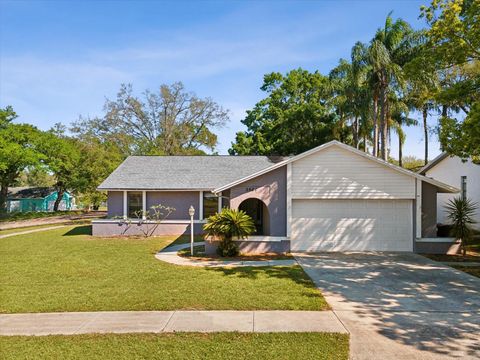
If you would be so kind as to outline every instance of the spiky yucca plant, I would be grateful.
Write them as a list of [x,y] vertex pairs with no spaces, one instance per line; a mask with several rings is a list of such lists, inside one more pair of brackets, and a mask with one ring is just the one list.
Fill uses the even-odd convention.
[[207,236],[219,237],[221,240],[220,244],[217,250],[220,256],[234,256],[238,254],[238,248],[232,239],[242,239],[255,232],[255,226],[252,218],[243,211],[224,208],[221,212],[209,217],[203,228]]
[[475,223],[473,217],[478,207],[477,204],[469,199],[463,199],[459,197],[449,200],[445,207],[448,219],[452,222],[452,227],[451,234],[461,241],[460,245],[461,247],[463,257],[466,255],[466,247],[471,239],[473,234],[471,225]]

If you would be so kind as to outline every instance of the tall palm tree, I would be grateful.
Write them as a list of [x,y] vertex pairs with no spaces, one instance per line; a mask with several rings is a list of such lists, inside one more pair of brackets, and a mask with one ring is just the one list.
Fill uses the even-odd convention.
[[398,147],[399,165],[401,167],[403,167],[403,147],[406,139],[406,135],[402,128],[405,126],[414,126],[418,125],[417,120],[409,117],[409,109],[404,99],[392,98],[390,102],[392,108],[391,111],[391,116],[390,125],[398,135],[398,141],[399,149]]
[[428,164],[429,150],[429,140],[428,117],[429,111],[439,107],[435,101],[436,96],[440,88],[440,82],[437,71],[429,67],[427,63],[429,60],[424,58],[425,54],[423,52],[422,46],[419,46],[418,55],[410,62],[404,66],[405,73],[407,80],[406,96],[409,107],[422,113],[422,121],[424,136],[424,164]]
[[364,114],[364,109],[369,106],[369,101],[368,92],[365,84],[367,71],[366,54],[366,47],[362,42],[357,42],[353,47],[351,53],[351,62],[341,59],[339,63],[330,73],[330,78],[333,97],[332,103],[335,107],[340,118],[338,124],[343,128],[346,122],[351,122],[352,145],[359,149],[361,129],[366,127],[361,123],[369,120]]
[[393,85],[403,85],[404,81],[403,77],[402,66],[407,60],[411,45],[411,36],[414,32],[410,25],[401,19],[393,20],[390,13],[386,19],[384,27],[378,30],[371,42],[368,51],[368,56],[371,69],[371,83],[374,87],[374,92],[378,91],[380,111],[379,125],[380,131],[380,151],[382,159],[387,160],[388,152],[388,121],[387,117],[388,105],[388,93]]

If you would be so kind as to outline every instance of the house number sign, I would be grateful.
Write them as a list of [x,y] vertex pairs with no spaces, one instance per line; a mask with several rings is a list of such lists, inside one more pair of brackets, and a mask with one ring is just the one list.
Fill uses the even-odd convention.
[[[246,192],[250,192],[258,190],[258,189],[262,187],[260,186],[249,186],[245,188]],[[267,186],[263,186],[263,188],[267,188],[269,193],[270,191],[270,187],[268,184]]]

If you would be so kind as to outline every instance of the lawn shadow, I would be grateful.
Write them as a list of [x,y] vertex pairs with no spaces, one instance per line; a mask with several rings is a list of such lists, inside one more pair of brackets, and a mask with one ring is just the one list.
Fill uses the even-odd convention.
[[84,225],[80,226],[77,226],[71,229],[62,235],[63,236],[69,236],[88,235],[92,235],[92,226],[90,225]]
[[308,275],[303,270],[299,265],[292,266],[280,266],[258,267],[206,267],[205,270],[219,273],[225,276],[231,276],[256,280],[259,276],[265,277],[264,276],[278,279],[289,280],[310,289],[317,289],[315,285]]
[[[166,246],[163,249],[165,249],[169,247],[181,244],[185,244],[190,242],[190,236],[186,235],[179,235],[171,242]],[[204,240],[203,236],[195,236],[194,238],[194,242],[203,242]],[[159,249],[159,251],[162,250],[162,249]]]

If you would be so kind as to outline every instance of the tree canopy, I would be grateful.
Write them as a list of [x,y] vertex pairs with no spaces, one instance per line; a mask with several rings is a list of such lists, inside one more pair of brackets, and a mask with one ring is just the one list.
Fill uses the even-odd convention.
[[[425,149],[424,164],[429,160],[429,139],[434,129],[440,140],[443,150],[463,158],[473,157],[474,161],[478,161],[480,141],[478,113],[480,97],[480,2],[476,0],[432,0],[431,4],[421,8],[421,14],[429,28],[416,31],[405,21],[388,15],[383,26],[379,28],[368,43],[356,42],[352,48],[350,59],[341,59],[336,67],[331,70],[328,77],[301,69],[290,71],[285,74],[273,73],[265,75],[262,90],[266,93],[266,97],[249,110],[242,122],[247,127],[246,131],[238,132],[229,152],[233,154],[295,154],[321,144],[332,139],[337,139],[387,160],[390,159],[390,142],[392,131],[398,135],[399,149],[399,163],[402,167],[403,146],[406,136],[404,126],[417,126],[419,122],[411,116],[413,112],[421,113]],[[429,126],[428,119],[432,114],[440,115],[441,119],[436,127]]]
[[26,167],[38,164],[43,157],[37,150],[40,133],[38,129],[31,125],[25,124],[16,124],[11,122],[18,116],[10,106],[0,110],[0,212],[5,210],[8,187],[14,185],[20,174]]
[[303,69],[291,70],[286,76],[279,73],[272,73],[265,75],[261,90],[269,94],[266,98],[257,103],[252,110],[247,111],[247,117],[241,122],[248,127],[248,132],[239,132],[236,136],[236,142],[230,150],[230,154],[238,154],[242,155],[251,154],[265,155],[269,154],[297,154],[334,138],[334,128],[336,116],[328,102],[329,84],[328,78],[317,72],[311,73]]
[[72,131],[77,135],[95,137],[103,142],[115,143],[125,156],[133,154],[156,155],[203,154],[205,150],[213,150],[217,142],[217,137],[213,130],[223,127],[228,120],[228,112],[210,98],[199,98],[193,93],[186,91],[182,83],[178,82],[171,85],[161,85],[158,92],[144,91],[141,97],[135,96],[131,85],[122,85],[115,100],[107,100],[105,104],[106,115],[100,118],[86,119],[80,119],[72,126]]

